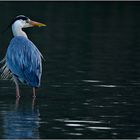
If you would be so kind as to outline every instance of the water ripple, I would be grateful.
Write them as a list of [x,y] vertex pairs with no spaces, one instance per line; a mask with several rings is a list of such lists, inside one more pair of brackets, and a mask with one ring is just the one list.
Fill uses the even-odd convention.
[[82,80],[83,82],[90,83],[97,83],[102,81],[96,80]]
[[87,127],[88,129],[95,130],[110,130],[115,128],[107,127]]
[[67,133],[70,135],[76,135],[79,136],[84,134],[81,133]]
[[71,124],[73,123],[69,124],[71,123],[65,125],[67,126],[80,127],[85,125],[79,124]]
[[106,122],[100,121],[89,121],[79,120],[75,120],[61,119],[54,119],[57,121],[69,123],[84,123],[95,124],[100,123],[104,123]]
[[119,87],[116,85],[95,85],[93,86],[99,87],[112,88]]

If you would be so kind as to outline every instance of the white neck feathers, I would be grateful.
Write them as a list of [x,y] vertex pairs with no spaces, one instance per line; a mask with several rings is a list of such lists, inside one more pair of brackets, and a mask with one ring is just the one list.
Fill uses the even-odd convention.
[[23,36],[27,38],[27,37],[26,33],[21,29],[23,28],[21,24],[19,23],[21,22],[16,21],[18,22],[15,22],[12,26],[12,31],[14,36]]

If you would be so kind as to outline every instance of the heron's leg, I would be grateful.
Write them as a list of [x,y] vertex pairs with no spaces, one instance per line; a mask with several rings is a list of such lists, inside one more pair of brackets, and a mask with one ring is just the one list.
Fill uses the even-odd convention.
[[16,87],[16,97],[19,98],[20,96],[19,90],[19,86],[17,78],[14,76],[14,78],[13,76]]
[[33,87],[33,98],[37,97],[36,96],[35,91],[35,87]]

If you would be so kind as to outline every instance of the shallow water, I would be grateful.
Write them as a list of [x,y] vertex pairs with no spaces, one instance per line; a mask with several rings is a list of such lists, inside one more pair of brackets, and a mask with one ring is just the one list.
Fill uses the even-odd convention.
[[[31,40],[38,45],[46,61],[43,61],[43,73],[41,87],[37,91],[37,97],[34,101],[32,97],[32,90],[26,86],[20,85],[21,98],[16,101],[15,94],[15,86],[13,82],[6,80],[0,80],[0,138],[32,138],[36,139],[41,138],[93,138],[136,138],[140,137],[140,114],[139,110],[140,106],[140,42],[139,29],[140,22],[139,18],[140,8],[140,3],[125,2],[121,3],[117,2],[66,2],[27,2],[0,2],[3,9],[9,9],[6,19],[1,15],[5,22],[18,13],[24,12],[31,17],[48,23],[47,28],[31,29],[25,30],[30,36]],[[3,38],[2,45],[6,45],[6,40],[12,39],[8,31],[8,38]],[[29,8],[33,6],[31,13],[28,13],[24,10]],[[5,53],[5,48],[0,48],[3,57]],[[35,17],[34,13],[38,14]]]
[[[52,84],[48,85],[46,89],[42,88],[38,90],[37,98],[34,100],[31,93],[28,89],[21,88],[22,92],[22,97],[18,100],[15,99],[14,94],[14,88],[11,88],[11,92],[7,91],[0,99],[0,116],[1,130],[0,137],[3,138],[135,138],[139,137],[139,100],[139,87],[130,85],[126,86],[117,85],[113,86],[105,85],[103,86],[99,84],[91,82],[81,82],[81,84],[79,80],[78,84],[74,84],[70,83],[66,85],[54,85]],[[9,88],[4,88],[5,90],[9,90]]]

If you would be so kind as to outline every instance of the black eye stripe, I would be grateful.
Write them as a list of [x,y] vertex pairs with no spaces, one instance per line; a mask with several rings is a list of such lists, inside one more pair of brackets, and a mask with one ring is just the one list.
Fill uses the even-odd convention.
[[16,21],[21,19],[26,21],[26,20],[30,19],[28,17],[24,16],[20,15],[22,16],[17,16],[12,22],[12,24]]
[[3,32],[4,33],[8,28],[12,26],[12,24],[17,20],[21,20],[19,19],[26,20],[27,23],[30,19],[27,17],[23,15],[20,15],[16,17],[7,27]]

